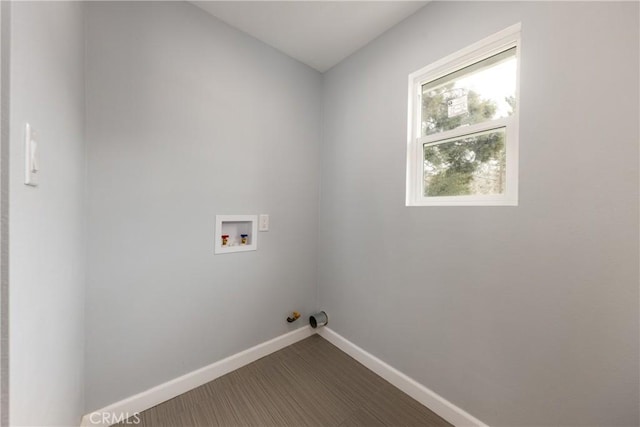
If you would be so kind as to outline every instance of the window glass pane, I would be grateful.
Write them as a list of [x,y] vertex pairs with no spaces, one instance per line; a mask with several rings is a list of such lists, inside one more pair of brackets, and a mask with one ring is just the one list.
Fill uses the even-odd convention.
[[421,136],[425,136],[464,126],[505,117],[513,115],[515,108],[516,72],[516,48],[512,48],[436,80],[427,83],[422,86]]
[[429,197],[479,195],[493,195],[504,194],[506,186],[506,167],[505,128],[478,133],[432,145],[424,144],[423,148],[424,156],[424,196]]

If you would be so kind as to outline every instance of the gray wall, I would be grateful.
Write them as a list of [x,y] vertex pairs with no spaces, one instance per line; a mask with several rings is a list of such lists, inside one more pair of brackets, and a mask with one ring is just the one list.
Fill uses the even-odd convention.
[[9,291],[9,226],[8,222],[9,208],[9,163],[10,143],[9,125],[10,119],[9,115],[10,73],[9,65],[10,61],[10,41],[11,37],[10,28],[11,17],[10,12],[11,2],[0,2],[0,9],[0,425],[5,426],[9,424],[9,386]]
[[[638,157],[638,92],[638,3],[525,3],[433,2],[325,74],[320,223],[319,305],[330,313],[332,329],[491,425],[638,425]],[[405,159],[408,74],[438,59],[521,20],[522,28],[520,123],[520,206],[405,208]]]
[[[87,411],[97,409],[304,325],[304,321],[289,325],[283,320],[294,308],[306,315],[315,307],[316,287],[321,78],[320,74],[215,19],[188,3],[112,3],[87,4],[87,131],[89,158],[89,252],[86,315]],[[249,214],[270,213],[271,231],[259,234],[258,251],[213,256],[215,214]]]
[[[83,5],[75,2],[16,2],[11,6],[10,123],[10,302],[10,420],[12,425],[78,425],[83,411],[83,380],[85,225],[85,157],[83,132],[84,98],[83,65],[84,55],[83,32]],[[41,155],[40,187],[34,188],[24,186],[24,125],[28,121],[39,134],[39,147]]]

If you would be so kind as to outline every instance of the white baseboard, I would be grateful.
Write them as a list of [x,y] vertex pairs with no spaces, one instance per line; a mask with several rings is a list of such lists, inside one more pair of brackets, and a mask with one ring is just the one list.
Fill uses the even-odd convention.
[[107,427],[195,388],[303,339],[317,333],[390,383],[430,409],[455,426],[489,427],[484,423],[416,381],[359,347],[327,327],[315,329],[306,326],[265,342],[187,374],[90,413],[83,416],[80,427],[98,426]]
[[447,421],[456,426],[488,427],[487,425],[431,390],[351,342],[327,327],[317,329],[318,334],[393,385],[424,405]]
[[202,385],[261,358],[314,334],[316,332],[309,326],[305,326],[260,344],[199,369],[117,402],[82,416],[81,427],[96,426],[106,427],[122,421],[127,418]]

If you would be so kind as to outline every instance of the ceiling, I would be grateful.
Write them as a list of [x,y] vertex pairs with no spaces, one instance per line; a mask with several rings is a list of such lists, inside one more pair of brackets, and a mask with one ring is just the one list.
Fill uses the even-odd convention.
[[245,32],[319,71],[324,72],[393,26],[425,5],[428,1],[192,1],[198,6],[219,19],[236,28]]

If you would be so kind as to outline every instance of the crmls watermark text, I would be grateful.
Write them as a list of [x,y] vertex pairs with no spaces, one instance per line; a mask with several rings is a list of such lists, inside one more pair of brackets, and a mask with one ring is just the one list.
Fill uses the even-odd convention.
[[89,421],[93,424],[111,425],[120,423],[125,424],[135,425],[140,424],[141,420],[138,412],[131,414],[127,412],[122,413],[102,412],[92,412],[89,417]]

